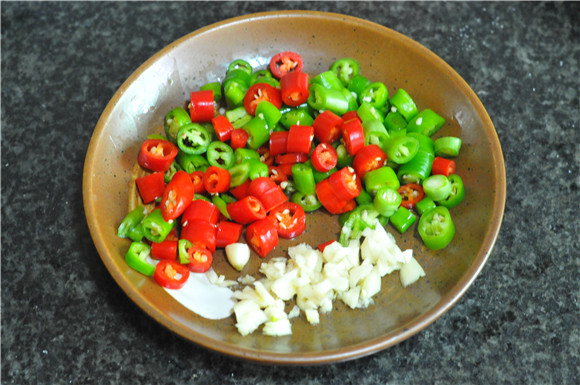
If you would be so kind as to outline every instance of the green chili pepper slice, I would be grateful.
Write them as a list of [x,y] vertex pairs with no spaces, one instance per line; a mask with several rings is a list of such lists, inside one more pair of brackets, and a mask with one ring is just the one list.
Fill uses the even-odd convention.
[[354,59],[350,58],[342,58],[337,60],[331,65],[330,70],[336,73],[342,84],[346,87],[350,84],[353,78],[360,73],[360,66],[358,62]]
[[280,111],[275,105],[268,101],[264,100],[259,103],[258,104],[255,111],[255,116],[256,116],[266,121],[268,127],[275,127],[281,119],[282,115]]
[[259,70],[255,72],[251,75],[250,81],[250,85],[253,85],[259,83],[266,83],[271,85],[277,89],[280,85],[279,81],[272,75],[271,71],[267,70]]
[[144,235],[145,238],[153,242],[161,242],[165,240],[166,236],[170,233],[174,226],[174,222],[169,223],[164,220],[160,209],[155,209],[143,219],[142,223]]
[[460,138],[451,136],[444,136],[446,137],[441,137],[435,140],[434,145],[434,151],[436,156],[445,157],[454,157],[458,156],[462,144],[462,140]]
[[403,207],[399,207],[395,213],[388,218],[390,222],[400,233],[404,233],[406,231],[416,222],[417,218],[411,211]]
[[213,204],[216,206],[222,215],[229,219],[231,219],[231,218],[227,210],[227,204],[224,199],[223,199],[218,195],[214,195],[211,199]]
[[[242,79],[236,78],[231,79],[227,79],[224,83],[224,96],[226,103],[229,108],[233,108],[241,106],[243,102],[246,93],[249,87],[247,82]],[[242,70],[233,70],[236,71],[240,71]],[[242,71],[244,74],[246,73]]]
[[425,197],[415,204],[414,208],[416,212],[420,215],[423,215],[429,211],[435,208],[436,206],[435,202],[430,198],[429,197]]
[[361,92],[365,87],[371,83],[368,78],[365,77],[359,74],[354,76],[353,76],[348,86],[348,90],[355,93],[357,97],[358,98]]
[[258,160],[261,158],[260,157],[259,153],[255,150],[244,148],[239,148],[234,151],[235,161],[238,165],[239,164],[247,160],[254,159]]
[[125,256],[125,259],[128,265],[133,269],[147,276],[152,276],[155,271],[155,265],[147,261],[148,257],[150,257],[151,252],[151,248],[148,244],[140,242],[132,242]]
[[367,102],[376,108],[380,108],[384,106],[388,99],[388,90],[385,84],[381,82],[374,82],[367,85],[360,93],[358,98],[360,103]]
[[316,190],[316,183],[314,177],[313,171],[311,167],[304,163],[297,163],[292,166],[292,174],[295,185],[298,192],[308,195],[309,194],[315,194]]
[[342,82],[339,78],[336,72],[332,71],[333,70],[329,70],[318,74],[311,79],[311,84],[317,84],[327,89],[341,90],[345,87]]
[[202,194],[196,193],[195,192],[193,200],[200,199],[209,202],[211,202],[211,200],[206,196]]
[[189,264],[190,262],[188,251],[193,245],[189,240],[185,239],[180,239],[178,242],[178,252],[179,262],[182,264]]
[[323,180],[327,178],[333,173],[337,171],[337,169],[336,167],[326,172],[321,172],[313,168],[312,170],[314,175],[315,182],[318,183]]
[[176,157],[177,163],[181,166],[182,170],[190,174],[195,171],[199,170],[204,171],[209,167],[209,163],[205,157],[201,155],[188,154],[180,151]]
[[236,108],[225,111],[225,116],[232,125],[234,129],[241,128],[250,121],[253,117],[246,110],[244,106],[241,106]]
[[407,132],[415,132],[420,133],[427,136],[431,136],[441,128],[445,124],[446,120],[441,116],[436,113],[430,109],[425,109],[414,116],[409,122],[407,126]]
[[177,171],[183,170],[179,163],[175,160],[174,160],[167,171],[164,172],[164,179],[165,183],[169,183]]
[[423,181],[422,185],[425,195],[436,201],[446,200],[450,195],[452,191],[452,185],[448,178],[444,175],[431,175]]
[[269,175],[269,170],[268,165],[267,165],[259,160],[251,159],[250,159],[246,161],[249,165],[249,177],[252,181],[253,180],[260,177],[268,177]]
[[138,223],[137,225],[132,228],[129,232],[128,237],[133,241],[138,242],[142,240],[144,236],[143,228],[142,223]]
[[211,140],[211,136],[207,129],[196,123],[192,123],[182,126],[179,130],[177,136],[177,144],[180,150],[187,154],[199,155],[206,152]]
[[127,238],[133,228],[139,224],[145,217],[145,208],[143,205],[139,205],[134,209],[130,212],[125,217],[118,228],[117,235],[122,238]]
[[380,168],[367,172],[363,177],[364,186],[368,193],[374,196],[381,187],[390,187],[396,190],[400,187],[400,183],[395,172],[390,166],[385,166]]
[[164,122],[164,128],[167,139],[174,144],[177,144],[177,137],[179,129],[184,126],[191,123],[191,118],[188,112],[187,113],[183,107],[177,107],[166,114]]
[[391,217],[398,209],[402,201],[402,197],[397,190],[390,187],[381,187],[377,192],[374,198],[373,203],[375,208],[382,216],[387,217]]
[[426,153],[428,152],[419,151],[410,161],[400,166],[397,172],[397,174],[401,182],[405,184],[410,183],[415,183],[419,184],[430,175],[431,171],[434,154]]
[[243,129],[247,132],[249,136],[247,144],[250,148],[256,150],[264,144],[269,141],[270,132],[269,128],[266,122],[258,117],[253,117],[248,123],[243,126]]
[[384,150],[386,154],[388,159],[397,164],[404,164],[410,161],[417,153],[419,149],[419,143],[417,139],[409,136],[391,136],[386,142]]
[[405,119],[408,123],[418,112],[418,110],[415,103],[409,94],[403,89],[398,89],[392,97],[391,96],[390,102],[391,106],[395,108],[395,111],[400,113]]
[[374,208],[373,204],[365,204],[357,207],[343,217],[343,223],[339,239],[339,243],[343,246],[347,247],[351,240],[358,239],[365,228],[369,228],[374,229],[376,224],[375,220],[381,214]]
[[399,113],[390,111],[386,116],[383,122],[388,131],[390,135],[405,134],[406,130],[407,123],[403,116]]
[[349,154],[344,144],[340,143],[336,148],[337,154],[337,168],[342,168],[351,165],[353,161],[354,157]]
[[359,106],[358,99],[353,93],[346,88],[343,88],[340,90],[346,99],[348,104],[347,111],[352,111],[357,110]]
[[234,165],[235,161],[234,152],[233,150],[227,143],[219,141],[213,141],[209,146],[207,152],[207,159],[210,165],[215,166],[222,168],[227,169]]
[[305,212],[312,212],[318,210],[322,206],[316,195],[317,194],[304,194],[300,192],[296,192],[291,196],[291,201],[301,206]]
[[348,101],[345,96],[340,90],[327,88],[315,83],[310,86],[310,94],[307,100],[308,105],[315,110],[329,110],[340,116],[341,116],[348,111]]
[[296,108],[283,112],[279,120],[282,125],[288,129],[293,125],[303,125],[310,126],[314,122],[314,118],[310,114],[305,108]]
[[236,164],[229,168],[230,176],[231,174],[231,178],[230,187],[236,187],[244,183],[250,176],[250,163],[247,161],[243,161]]
[[439,250],[448,246],[452,240],[455,234],[455,226],[448,208],[443,206],[437,206],[437,207],[421,216],[418,226],[418,232],[426,247],[433,250]]
[[365,190],[367,189],[362,188],[360,193],[355,199],[358,205],[370,204],[373,203],[373,197]]
[[253,69],[250,63],[242,59],[237,59],[233,61],[232,61],[229,65],[226,72],[230,72],[234,70],[242,70],[248,74],[248,75],[252,75],[253,71]]
[[357,114],[361,120],[363,124],[370,120],[377,120],[381,122],[384,122],[384,117],[381,111],[375,106],[368,102],[364,101],[360,105],[357,110]]
[[463,182],[459,175],[453,174],[447,177],[451,185],[451,192],[447,199],[437,201],[437,204],[444,206],[450,209],[451,208],[455,207],[460,204],[463,200],[465,196],[465,190]]

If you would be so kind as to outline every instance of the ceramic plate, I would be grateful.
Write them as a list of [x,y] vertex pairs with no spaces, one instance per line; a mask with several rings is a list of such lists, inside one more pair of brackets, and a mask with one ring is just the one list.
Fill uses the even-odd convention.
[[[319,364],[347,360],[371,354],[403,341],[432,323],[455,303],[471,284],[485,264],[498,234],[505,204],[505,171],[501,147],[491,120],[476,95],[459,75],[439,57],[416,42],[388,28],[363,20],[339,14],[295,11],[252,14],[220,22],[198,30],[174,42],[157,53],[134,72],[114,95],[97,124],[87,152],[83,181],[84,204],[89,227],[97,249],[104,263],[118,284],[137,305],[161,324],[187,340],[222,353],[254,361],[279,364]],[[424,248],[415,228],[400,236],[390,225],[386,228],[394,234],[402,250],[412,247],[427,276],[404,290],[396,273],[386,276],[373,306],[363,310],[351,310],[337,301],[333,312],[321,315],[320,325],[309,325],[303,316],[293,320],[293,335],[279,338],[266,337],[259,331],[244,337],[236,331],[234,317],[219,321],[205,320],[179,304],[151,279],[131,270],[123,260],[130,241],[116,237],[117,227],[127,212],[132,170],[141,144],[149,134],[160,132],[165,112],[186,102],[191,91],[210,81],[222,81],[229,62],[239,58],[247,60],[256,68],[265,68],[271,57],[280,51],[296,51],[304,58],[304,71],[313,74],[327,70],[332,62],[341,57],[352,57],[359,61],[362,74],[372,80],[385,82],[391,93],[403,87],[414,99],[420,109],[431,108],[447,119],[447,123],[435,136],[454,135],[462,138],[463,144],[456,171],[464,180],[467,194],[464,203],[451,210],[458,231],[451,245],[442,251],[431,251]],[[305,242],[315,246],[322,240],[337,239],[339,228],[336,218],[320,212],[308,217],[307,232],[294,242],[282,242],[273,255],[283,255],[290,244]],[[214,266],[217,272],[234,279],[237,275],[218,251]],[[260,261],[255,255],[244,273],[256,272]]]

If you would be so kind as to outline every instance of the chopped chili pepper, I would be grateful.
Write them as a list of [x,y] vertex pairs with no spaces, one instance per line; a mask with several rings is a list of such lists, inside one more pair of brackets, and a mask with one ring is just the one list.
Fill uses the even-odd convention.
[[285,202],[274,209],[267,215],[273,222],[276,228],[279,237],[287,239],[292,239],[302,234],[306,228],[306,219],[304,210],[301,206],[293,202]]
[[210,268],[212,264],[213,260],[213,255],[208,249],[201,247],[197,246],[193,246],[188,249],[189,263],[187,267],[191,272],[198,273],[202,273],[207,272]]
[[271,157],[275,156],[279,154],[287,153],[287,146],[289,131],[280,131],[278,132],[274,132],[270,135],[269,144],[269,153]]
[[243,225],[238,223],[223,220],[218,223],[216,235],[216,247],[224,247],[230,244],[238,242],[241,236],[243,229]]
[[204,175],[204,171],[198,170],[191,173],[190,174],[190,178],[191,178],[194,190],[194,193],[198,194],[202,194],[206,192],[205,189],[203,182]]
[[244,100],[244,106],[246,110],[250,115],[255,116],[258,104],[263,101],[267,101],[271,103],[279,109],[282,105],[282,99],[279,90],[271,85],[266,83],[256,83],[249,88],[245,95]]
[[409,183],[402,186],[397,190],[400,195],[402,199],[401,206],[402,206],[408,209],[413,209],[417,203],[423,199],[425,195],[423,188],[421,185],[413,183]]
[[239,148],[244,148],[248,140],[249,136],[249,135],[245,130],[241,128],[237,128],[237,129],[232,130],[231,134],[230,143],[231,147],[235,150]]
[[170,142],[166,140],[154,139],[148,139],[143,143],[138,156],[138,163],[143,167],[153,171],[164,172],[168,170],[178,153],[178,148]]
[[248,195],[248,196],[227,205],[227,210],[232,220],[241,224],[248,224],[261,219],[265,218],[267,214],[261,201],[252,195]]
[[160,260],[162,259],[171,260],[177,260],[178,240],[169,240],[167,239],[162,242],[158,243],[154,242],[151,245],[151,258]]
[[353,161],[353,167],[355,171],[359,178],[363,178],[366,173],[377,169],[384,166],[387,160],[387,156],[383,150],[379,146],[374,144],[371,144],[364,147],[357,152]]
[[448,177],[452,174],[455,174],[456,165],[454,160],[448,159],[441,157],[435,157],[433,161],[431,174],[435,175],[439,174]]
[[314,150],[311,155],[311,159],[312,165],[317,171],[322,172],[327,172],[336,167],[338,159],[336,149],[326,142],[322,142],[316,146]]
[[364,147],[365,143],[363,128],[361,122],[357,119],[351,119],[344,122],[342,126],[342,136],[346,148],[348,153],[352,156],[356,155],[357,152]]
[[246,230],[246,238],[249,245],[261,258],[265,258],[267,254],[277,246],[279,241],[278,237],[278,233],[274,224],[270,219],[266,218],[254,222],[249,225]]
[[156,282],[163,287],[170,289],[181,289],[189,277],[190,273],[189,269],[184,265],[180,264],[178,261],[166,260],[161,260],[156,267],[153,276]]
[[211,202],[199,199],[197,199],[192,201],[188,208],[183,213],[181,221],[182,225],[186,226],[190,221],[203,220],[215,225],[218,221],[220,213],[219,209]]
[[282,165],[298,163],[303,163],[307,161],[308,159],[308,154],[304,153],[288,153],[284,154],[280,154],[275,156],[275,163],[279,165]]
[[162,196],[165,189],[165,183],[164,176],[163,172],[157,172],[135,179],[140,195],[142,199],[145,204],[150,203],[154,201]]
[[201,246],[207,248],[213,254],[216,248],[216,228],[214,224],[206,220],[191,220],[182,226],[181,235],[181,239],[186,239],[191,242],[195,246]]
[[211,121],[214,116],[214,98],[213,91],[209,90],[191,91],[189,109],[192,122],[207,122]]
[[231,122],[223,115],[220,115],[215,117],[211,120],[214,131],[218,139],[223,142],[229,140],[230,140],[233,129]]
[[452,240],[455,234],[455,227],[448,208],[443,206],[438,206],[422,215],[419,221],[418,230],[420,236],[424,243],[429,249],[436,250],[442,249],[448,246]]
[[278,185],[283,182],[288,180],[288,176],[282,168],[278,166],[269,166],[269,178],[271,179]]
[[306,102],[309,96],[309,75],[301,71],[294,71],[285,75],[280,79],[281,95],[282,100],[286,105],[296,107]]
[[294,125],[289,128],[287,142],[287,146],[286,153],[300,153],[309,154],[311,150],[312,144],[314,137],[314,131],[313,126]]
[[362,187],[361,179],[356,174],[354,170],[350,167],[345,167],[329,176],[328,180],[332,189],[339,199],[343,201],[347,201],[356,198],[360,194]]
[[273,56],[270,61],[269,66],[271,72],[276,78],[281,79],[285,74],[296,71],[297,72],[302,71],[303,67],[303,61],[300,55],[294,52],[288,51],[284,52],[281,52]]
[[343,119],[331,111],[325,110],[315,118],[312,124],[314,130],[314,134],[319,142],[333,143],[341,137]]
[[210,194],[226,192],[230,188],[231,177],[230,173],[226,169],[214,166],[210,166],[205,172],[203,181],[205,190]]
[[184,171],[178,171],[174,176],[165,189],[160,206],[163,217],[166,222],[177,218],[183,213],[192,202],[194,195],[193,185],[190,176]]

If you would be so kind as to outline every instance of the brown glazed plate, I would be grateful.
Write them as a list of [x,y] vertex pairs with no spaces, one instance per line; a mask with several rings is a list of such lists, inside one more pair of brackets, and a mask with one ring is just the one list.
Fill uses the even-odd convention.
[[[252,14],[223,21],[195,31],[164,48],[138,68],[121,86],[105,109],[94,131],[85,160],[83,183],[84,206],[89,227],[96,247],[104,263],[116,281],[132,300],[151,317],[178,335],[201,346],[229,355],[262,363],[293,365],[322,364],[353,359],[383,350],[408,338],[432,323],[452,306],[474,281],[490,254],[500,228],[505,203],[506,187],[504,159],[494,126],[477,96],[457,73],[439,57],[413,40],[380,25],[345,15],[316,12],[294,11]],[[117,227],[127,213],[133,167],[141,144],[149,134],[160,132],[165,112],[186,102],[191,91],[208,82],[222,80],[228,64],[238,58],[247,60],[256,68],[265,68],[271,56],[282,51],[295,51],[304,58],[304,71],[313,74],[327,70],[332,62],[343,57],[352,57],[359,61],[362,74],[372,80],[385,82],[391,93],[402,87],[412,96],[420,109],[430,107],[448,120],[435,136],[452,135],[462,137],[463,143],[456,170],[466,184],[466,198],[462,204],[451,211],[458,231],[451,245],[442,251],[430,251],[423,246],[415,226],[402,236],[388,224],[387,229],[394,235],[401,249],[411,248],[427,276],[404,290],[396,273],[383,278],[381,291],[375,298],[375,304],[367,309],[352,310],[337,301],[331,313],[321,315],[320,325],[311,326],[303,316],[292,320],[293,335],[279,338],[264,336],[259,330],[245,337],[237,333],[234,317],[218,321],[207,320],[190,311],[177,302],[151,279],[133,271],[123,259],[131,241],[116,237]],[[305,242],[313,246],[330,239],[337,239],[339,228],[337,219],[322,212],[308,215],[306,232],[294,241],[281,242],[272,255],[284,255],[289,245]],[[232,280],[239,276],[225,261],[223,253],[218,252],[215,257],[214,270]],[[243,273],[255,274],[261,260],[254,254]]]

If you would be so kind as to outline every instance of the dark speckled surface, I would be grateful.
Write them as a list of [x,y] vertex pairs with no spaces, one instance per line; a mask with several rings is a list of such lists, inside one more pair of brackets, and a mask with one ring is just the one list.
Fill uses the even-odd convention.
[[[1,11],[2,105],[2,209],[2,293],[2,384],[182,384],[186,383],[253,384],[289,383],[312,384],[469,384],[578,384],[580,362],[579,211],[580,159],[580,3],[336,3],[332,2],[252,3],[24,3],[3,2]],[[480,97],[496,127],[506,161],[508,197],[502,230],[486,267],[459,303],[424,331],[386,351],[346,363],[296,369],[257,365],[222,356],[181,340],[146,316],[118,287],[98,257],[85,221],[82,199],[82,173],[85,154],[94,126],[113,93],[140,64],[172,41],[206,25],[237,15],[276,9],[311,9],[343,13],[371,20],[405,34],[432,50],[458,71]]]

